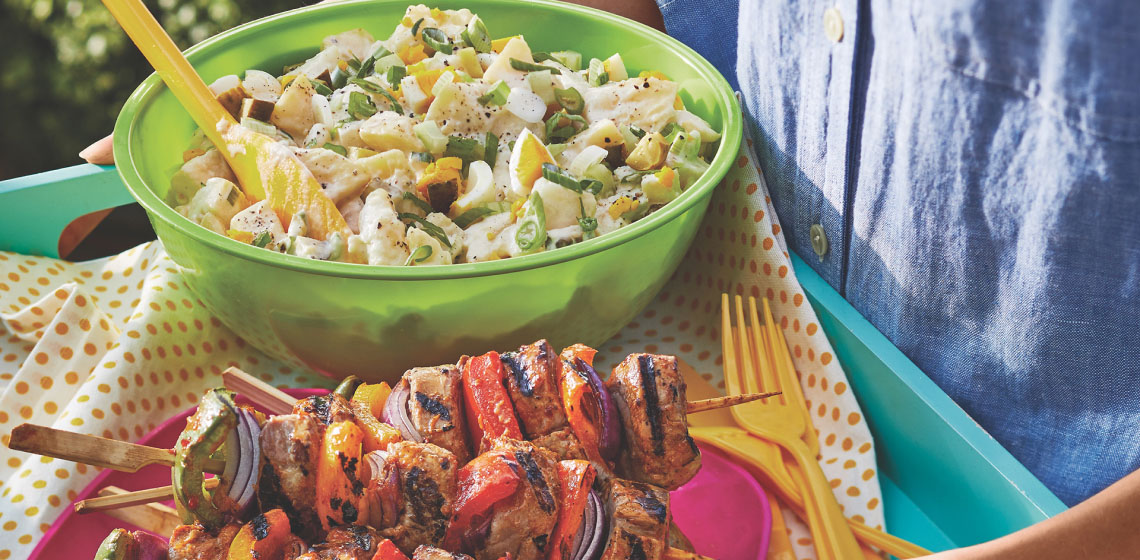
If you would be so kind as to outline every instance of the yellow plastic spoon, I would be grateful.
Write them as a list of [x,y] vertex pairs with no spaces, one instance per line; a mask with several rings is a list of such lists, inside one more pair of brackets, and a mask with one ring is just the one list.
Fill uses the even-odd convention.
[[340,233],[346,239],[351,233],[343,217],[334,204],[323,192],[318,182],[289,149],[268,137],[239,126],[230,113],[225,110],[168,35],[140,0],[103,0],[104,4],[205,134],[219,150],[237,177],[246,196],[254,200],[268,200],[269,206],[276,211],[286,227],[298,212],[305,211],[310,237],[323,240],[333,233]]

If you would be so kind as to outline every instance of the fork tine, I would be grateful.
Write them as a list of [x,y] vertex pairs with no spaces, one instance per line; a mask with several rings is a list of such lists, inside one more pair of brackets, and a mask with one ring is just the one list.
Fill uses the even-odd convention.
[[[772,366],[771,353],[767,350],[768,338],[765,325],[759,320],[755,297],[749,297],[749,316],[753,331],[753,338],[752,342],[758,358],[761,381],[766,390],[780,391],[781,381]],[[781,395],[779,402],[785,405],[787,401]]]
[[807,407],[802,385],[799,381],[788,345],[782,329],[777,329],[777,351],[776,356],[783,364],[785,378],[790,381],[784,385],[789,385],[790,394],[785,397],[795,403],[804,413],[806,435],[804,439],[811,453],[818,455],[819,451],[819,439],[813,423],[811,411]]
[[724,379],[728,396],[743,394],[739,376],[739,368],[737,358],[737,353],[734,342],[735,334],[732,327],[731,313],[728,293],[722,293],[722,334],[721,338],[722,344]]
[[757,386],[759,379],[755,368],[754,353],[748,340],[747,324],[744,319],[744,309],[742,297],[738,295],[735,299],[735,312],[737,323],[737,346],[741,347],[741,365],[740,372],[743,378],[743,384],[749,392],[760,392],[761,389]]

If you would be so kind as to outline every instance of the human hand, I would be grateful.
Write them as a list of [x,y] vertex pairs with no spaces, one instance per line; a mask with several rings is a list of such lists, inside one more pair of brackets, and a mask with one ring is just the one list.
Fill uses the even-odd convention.
[[103,165],[110,165],[114,163],[112,135],[108,135],[92,144],[80,152],[78,155],[89,163]]

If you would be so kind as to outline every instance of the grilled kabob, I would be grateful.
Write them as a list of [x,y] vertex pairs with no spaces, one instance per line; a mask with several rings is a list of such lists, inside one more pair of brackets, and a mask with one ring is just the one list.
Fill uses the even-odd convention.
[[[379,459],[379,480],[392,481],[386,491],[398,493],[395,507],[385,511],[384,527],[357,525],[332,527],[320,542],[310,545],[295,533],[298,529],[282,509],[271,509],[242,524],[228,523],[213,531],[197,523],[178,526],[167,543],[145,533],[112,532],[96,556],[96,560],[408,560],[406,553],[413,550],[412,559],[526,560],[531,559],[567,560],[636,558],[659,559],[664,553],[670,515],[667,491],[647,484],[613,479],[606,486],[604,502],[592,487],[594,469],[588,461],[555,461],[551,453],[528,442],[502,438],[494,441],[491,449],[455,471],[439,468],[442,461],[453,461],[452,454],[432,444],[409,442],[395,443],[389,451],[370,454]],[[450,487],[434,487],[438,479],[457,479]],[[441,514],[450,510],[450,515],[442,522],[443,544],[438,543]],[[410,474],[434,467],[435,478]],[[444,550],[463,550],[471,556]],[[409,494],[422,491],[428,498]],[[366,494],[382,488],[370,487]]]

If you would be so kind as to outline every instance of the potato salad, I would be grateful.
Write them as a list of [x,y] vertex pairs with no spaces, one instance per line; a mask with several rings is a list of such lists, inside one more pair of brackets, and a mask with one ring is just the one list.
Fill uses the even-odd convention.
[[412,5],[388,38],[378,40],[360,28],[324,38],[320,52],[276,77],[259,69],[222,77],[209,87],[244,129],[270,137],[301,161],[342,215],[349,229],[322,237],[311,234],[304,211],[290,213],[247,195],[217,149],[199,131],[183,155],[184,163],[173,178],[168,200],[183,216],[219,234],[265,249],[315,259],[382,265],[415,266],[489,261],[551,250],[609,233],[632,223],[674,199],[701,176],[721,134],[684,106],[677,83],[658,71],[631,72],[619,53],[600,60],[572,50],[541,52],[533,50],[523,35],[494,38],[485,22],[468,10],[441,10]]

